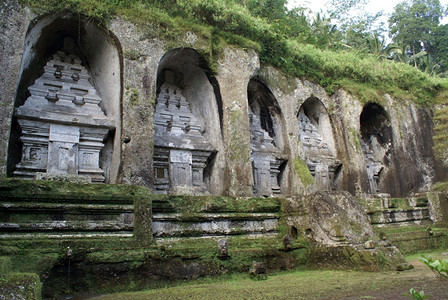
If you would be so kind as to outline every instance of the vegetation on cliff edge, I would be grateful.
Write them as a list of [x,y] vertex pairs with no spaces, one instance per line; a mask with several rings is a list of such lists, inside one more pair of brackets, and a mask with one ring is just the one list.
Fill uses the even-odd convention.
[[[140,0],[67,0],[63,1],[49,0],[21,0],[21,2],[40,12],[57,12],[67,10],[85,15],[105,24],[115,16],[119,16],[142,26],[151,25],[146,28],[149,37],[158,37],[168,40],[178,40],[179,34],[188,31],[194,32],[197,36],[208,41],[208,48],[200,49],[213,67],[220,55],[220,51],[225,44],[235,44],[245,49],[252,48],[258,52],[262,62],[276,66],[291,75],[307,79],[320,84],[330,93],[341,87],[356,95],[363,101],[373,101],[382,94],[388,93],[397,98],[410,100],[423,104],[431,104],[438,97],[445,97],[440,92],[448,89],[448,81],[428,75],[405,63],[397,63],[362,51],[337,49],[331,50],[317,39],[325,34],[312,34],[310,27],[303,15],[296,11],[286,12],[286,8],[282,11],[282,5],[268,5],[271,1],[261,1],[259,5],[253,1],[183,0],[146,1]],[[378,93],[371,93],[372,86]]]

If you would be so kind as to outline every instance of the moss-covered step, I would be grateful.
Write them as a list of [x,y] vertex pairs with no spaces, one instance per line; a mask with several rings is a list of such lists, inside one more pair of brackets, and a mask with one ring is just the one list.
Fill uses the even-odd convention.
[[10,178],[0,178],[0,201],[18,203],[23,202],[27,203],[31,202],[50,203],[78,204],[85,203],[92,204],[96,203],[101,204],[133,204],[134,197],[148,197],[150,193],[148,189],[141,187],[129,185],[95,184],[88,184],[52,181],[30,180],[25,180]]
[[215,196],[182,196],[152,195],[153,211],[153,231],[155,237],[184,237],[207,236],[253,234],[276,234],[277,228],[281,214],[281,200],[276,198],[239,198]]
[[250,214],[246,213],[204,213],[185,216],[181,214],[153,214],[153,232],[155,237],[205,236],[228,235],[255,234],[273,234],[277,232],[280,215],[275,213],[254,213]]
[[69,235],[78,236],[85,235],[103,236],[109,234],[115,236],[132,236],[135,229],[134,223],[142,224],[137,231],[142,240],[150,241],[152,237],[151,222],[152,213],[151,208],[151,193],[147,188],[125,185],[87,184],[52,181],[26,180],[1,178],[0,183],[0,238],[20,235],[32,237],[43,235],[47,237],[65,237]]
[[387,209],[385,210],[372,212],[368,213],[370,217],[372,225],[384,226],[385,225],[393,225],[406,224],[408,225],[413,223],[418,224],[430,224],[431,222],[428,208],[414,208],[416,209],[402,210],[391,210]]
[[426,195],[419,195],[418,197],[404,198],[391,198],[387,197],[379,198],[370,198],[358,199],[358,202],[366,209],[371,221],[372,225],[378,226],[401,225],[399,226],[418,224],[429,224],[432,222],[429,208],[429,201]]
[[374,230],[384,239],[389,241],[399,249],[402,254],[411,254],[420,251],[430,251],[436,249],[448,249],[448,227],[436,227],[425,225],[411,225],[409,226],[396,226],[374,227]]

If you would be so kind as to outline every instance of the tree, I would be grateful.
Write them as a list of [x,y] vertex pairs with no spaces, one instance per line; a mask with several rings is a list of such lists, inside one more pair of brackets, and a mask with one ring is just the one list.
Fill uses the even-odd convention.
[[396,41],[388,45],[391,48],[389,52],[389,57],[395,61],[404,63],[409,64],[410,62],[410,54],[411,56],[410,46],[406,44],[401,41]]
[[379,22],[383,13],[381,11],[375,14],[368,13],[365,7],[368,2],[367,0],[330,0],[327,9],[331,17],[335,21],[342,36],[342,44],[352,49],[359,51],[370,52],[372,36],[382,36],[384,32],[384,24]]
[[253,15],[269,19],[270,20],[276,20],[284,18],[286,16],[287,8],[286,9],[287,0],[251,0],[246,3],[249,10]]
[[331,47],[334,43],[334,39],[337,35],[336,26],[337,25],[331,24],[331,19],[327,18],[320,13],[317,13],[311,25],[311,28],[315,41],[317,47],[325,49]]
[[[397,5],[389,20],[389,28],[391,37],[395,41],[400,41],[411,48],[412,54],[415,58],[417,52],[425,51],[430,54],[432,54],[432,46],[434,42],[434,33],[438,26],[440,20],[443,15],[443,10],[439,0],[410,0],[408,1],[403,1]],[[414,59],[415,66],[417,67],[417,60]]]
[[389,58],[388,57],[390,52],[392,51],[391,46],[386,44],[386,41],[384,37],[376,33],[374,33],[370,36],[369,43],[369,52],[377,56],[381,59]]
[[438,27],[434,33],[434,38],[432,50],[433,54],[434,61],[436,61],[440,66],[440,72],[448,72],[448,25],[443,25]]

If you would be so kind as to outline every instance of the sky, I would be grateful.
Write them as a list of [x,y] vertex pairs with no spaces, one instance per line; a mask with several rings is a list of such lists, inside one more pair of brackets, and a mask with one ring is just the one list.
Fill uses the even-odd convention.
[[[387,16],[385,19],[387,25],[388,14],[389,15],[394,11],[394,7],[399,3],[404,0],[369,0],[366,8],[369,12],[373,14],[382,10]],[[326,11],[325,5],[328,0],[288,0],[288,5],[286,6],[290,9],[296,7],[305,7],[309,8],[314,12]],[[439,0],[442,7],[446,7],[448,4],[448,0]],[[446,17],[445,19],[443,23],[446,23]]]
[[[366,9],[370,15],[374,15],[378,12],[383,11],[383,15],[373,26],[373,28],[380,29],[387,31],[388,29],[388,20],[391,13],[393,13],[395,6],[405,0],[367,0]],[[287,0],[287,8],[290,9],[297,7],[305,7],[311,9],[310,17],[313,18],[317,12],[326,12],[326,3],[331,0]],[[448,3],[448,0],[439,0],[442,7],[447,7]],[[444,17],[440,22],[441,26],[448,23],[448,17]],[[390,43],[390,36],[385,35],[386,40]],[[328,14],[323,15],[328,17]]]
[[[305,7],[309,8],[314,12],[318,12],[321,10],[325,11],[325,3],[329,0],[288,0],[288,8],[299,7]],[[402,0],[370,0],[367,6],[368,10],[373,13],[382,10],[386,13],[391,13],[395,6]]]

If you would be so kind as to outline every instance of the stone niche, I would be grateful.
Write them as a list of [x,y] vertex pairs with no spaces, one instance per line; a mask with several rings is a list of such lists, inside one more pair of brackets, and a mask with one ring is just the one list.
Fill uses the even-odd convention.
[[21,162],[16,165],[14,176],[33,178],[37,173],[42,172],[51,175],[78,175],[90,177],[92,182],[104,182],[104,171],[100,167],[100,153],[104,146],[104,140],[110,131],[115,129],[114,122],[106,117],[99,105],[103,101],[90,81],[89,71],[81,64],[81,59],[75,54],[74,41],[70,38],[65,38],[63,50],[57,52],[46,64],[43,75],[36,80],[28,89],[31,95],[24,104],[16,109],[15,115],[22,131],[20,139],[23,145]]
[[253,191],[255,196],[264,196],[279,195],[283,193],[282,189],[286,189],[286,183],[284,179],[284,172],[287,162],[286,156],[284,153],[283,128],[281,120],[281,112],[276,100],[271,91],[260,81],[255,79],[251,79],[248,86],[249,118],[251,141],[251,157],[253,170],[254,182]]
[[364,185],[364,190],[368,193],[374,194],[382,192],[380,187],[381,185],[381,175],[385,166],[389,163],[393,145],[392,140],[392,130],[388,115],[382,106],[376,103],[367,103],[364,107],[360,116],[361,140],[361,145],[364,159],[367,178],[368,183]]
[[316,98],[308,98],[302,105],[299,110],[298,117],[298,121],[300,136],[300,140],[302,144],[306,162],[311,174],[314,178],[318,187],[322,190],[326,191],[337,190],[342,168],[342,164],[335,156],[335,151],[333,133],[329,118],[326,109],[320,100]]
[[112,43],[111,33],[106,33],[93,23],[70,15],[49,15],[36,22],[27,34],[22,61],[20,78],[15,103],[15,109],[8,152],[8,175],[26,178],[32,178],[39,174],[39,178],[71,177],[75,176],[88,179],[93,182],[117,182],[120,151],[120,139],[114,137],[121,132],[120,114],[121,86],[121,74],[120,58],[117,43]]
[[223,148],[220,121],[219,107],[216,99],[217,97],[208,77],[200,67],[197,53],[191,49],[176,49],[166,54],[159,63],[158,82],[158,93],[154,121],[154,157],[153,161],[154,177],[154,192],[165,194],[220,194],[218,178],[223,161],[217,162],[216,158]]

